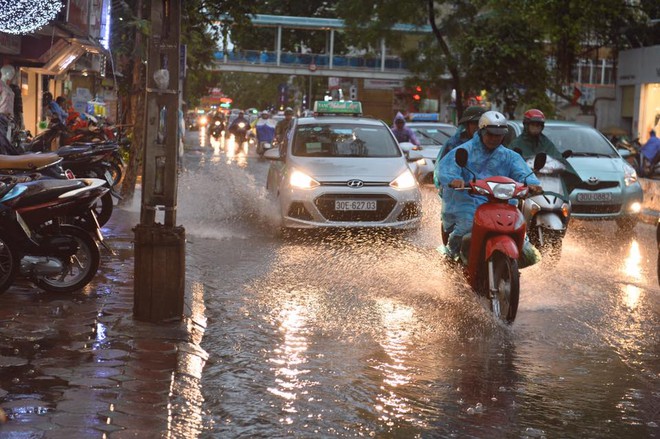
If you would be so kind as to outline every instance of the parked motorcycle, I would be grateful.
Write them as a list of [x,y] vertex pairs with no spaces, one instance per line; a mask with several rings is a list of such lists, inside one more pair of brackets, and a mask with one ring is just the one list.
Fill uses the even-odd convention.
[[[0,182],[0,293],[6,291],[13,283],[16,276],[22,275],[47,292],[68,293],[81,289],[92,280],[100,265],[100,253],[96,239],[103,240],[102,235],[91,206],[108,190],[103,187],[104,182],[97,179],[83,179],[67,180],[46,179],[20,184],[16,181]],[[65,223],[65,218],[80,217],[88,229],[93,230],[94,236],[83,228]]]
[[[456,163],[461,167],[467,169],[475,176],[466,189],[473,194],[487,197],[487,202],[477,207],[471,233],[464,237],[461,250],[462,260],[467,261],[465,270],[468,281],[475,292],[488,300],[490,308],[495,317],[507,323],[512,323],[516,317],[520,293],[519,260],[523,253],[523,246],[525,239],[526,225],[522,214],[516,206],[508,203],[513,199],[524,199],[528,194],[528,186],[503,176],[495,176],[477,180],[474,172],[467,167],[468,154],[465,149],[461,148],[456,151]],[[542,169],[545,164],[546,154],[538,154],[535,159],[534,170]]]
[[[568,192],[564,183],[562,176],[566,169],[563,163],[547,155],[545,166],[537,171],[536,176],[540,181],[544,193],[530,196],[522,201],[522,209],[527,227],[527,235],[531,244],[539,250],[544,259],[553,263],[558,261],[561,255],[562,242],[567,230],[571,211],[571,205]],[[530,168],[534,168],[534,159],[530,158],[527,162]],[[570,151],[565,151],[564,157],[570,156]]]

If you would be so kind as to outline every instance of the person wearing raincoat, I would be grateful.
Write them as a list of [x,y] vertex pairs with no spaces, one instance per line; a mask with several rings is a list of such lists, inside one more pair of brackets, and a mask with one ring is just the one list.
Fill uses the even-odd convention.
[[395,137],[399,143],[406,142],[411,143],[416,146],[419,146],[420,144],[413,131],[413,130],[405,126],[405,120],[403,116],[400,112],[397,112],[391,130]]
[[436,163],[442,159],[447,153],[456,147],[472,139],[475,133],[478,129],[478,122],[480,118],[486,111],[483,107],[477,106],[469,106],[463,113],[458,122],[458,128],[454,134],[447,140],[439,152]]
[[[497,175],[506,176],[520,182],[527,182],[531,194],[541,192],[540,182],[522,157],[517,153],[503,146],[502,142],[507,131],[507,121],[503,114],[496,111],[487,111],[479,119],[478,130],[471,140],[450,151],[439,163],[440,183],[443,189],[443,208],[442,219],[443,227],[449,234],[447,245],[440,250],[454,261],[459,257],[463,236],[471,232],[475,212],[477,207],[487,201],[486,197],[473,195],[461,190],[473,177],[468,168],[475,173],[477,180]],[[467,149],[468,160],[466,169],[459,167],[455,160],[456,151],[461,148]]]
[[523,120],[523,133],[512,141],[507,147],[521,154],[525,160],[535,157],[536,154],[543,152],[549,156],[563,164],[566,169],[562,176],[567,192],[565,195],[568,196],[576,186],[582,182],[577,172],[567,160],[562,155],[551,140],[546,136],[542,132],[544,128],[545,118],[544,114],[538,109],[531,109],[524,113]]

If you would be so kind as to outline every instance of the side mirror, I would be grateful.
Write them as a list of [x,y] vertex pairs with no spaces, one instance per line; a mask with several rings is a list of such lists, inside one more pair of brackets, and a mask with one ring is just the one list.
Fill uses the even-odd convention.
[[266,151],[263,155],[264,158],[271,160],[282,160],[278,148],[274,148]]
[[567,158],[573,155],[573,151],[569,149],[561,153],[563,158]]
[[468,153],[466,149],[462,148],[458,148],[455,154],[455,160],[458,166],[462,168],[466,167],[468,159]]
[[534,171],[537,171],[541,169],[545,166],[547,160],[547,156],[546,153],[541,152],[541,153],[536,154],[534,161]]

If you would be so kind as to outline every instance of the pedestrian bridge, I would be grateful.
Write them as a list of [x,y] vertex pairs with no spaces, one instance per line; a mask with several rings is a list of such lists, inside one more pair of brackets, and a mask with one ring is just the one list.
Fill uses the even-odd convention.
[[[403,60],[394,54],[389,54],[384,39],[381,40],[379,52],[357,55],[334,54],[334,42],[335,32],[345,30],[344,20],[324,18],[263,15],[257,14],[252,20],[253,25],[259,27],[272,27],[277,29],[277,37],[274,51],[259,51],[249,50],[224,52],[217,52],[212,70],[273,74],[306,75],[395,80],[401,80],[410,75]],[[282,51],[282,29],[297,29],[322,30],[327,31],[327,53],[295,53]],[[430,25],[422,26],[399,24],[394,26],[394,31],[410,34],[423,34],[432,32]]]

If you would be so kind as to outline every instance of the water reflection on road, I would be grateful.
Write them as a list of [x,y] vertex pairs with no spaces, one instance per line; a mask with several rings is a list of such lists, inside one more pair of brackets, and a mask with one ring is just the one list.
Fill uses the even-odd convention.
[[[243,164],[220,149],[194,158],[181,180],[180,210],[189,238],[187,259],[188,275],[203,292],[208,326],[202,345],[210,356],[202,376],[207,437],[657,437],[660,375],[659,308],[652,227],[641,223],[633,236],[620,237],[614,224],[571,222],[561,261],[554,267],[542,264],[522,270],[522,292],[519,317],[511,328],[495,322],[471,293],[461,275],[440,263],[436,254],[439,204],[432,190],[424,191],[425,217],[420,231],[407,237],[378,234],[341,233],[281,238],[277,233],[277,214],[264,187],[268,163],[248,154]],[[204,190],[194,191],[198,181],[205,181]]]

